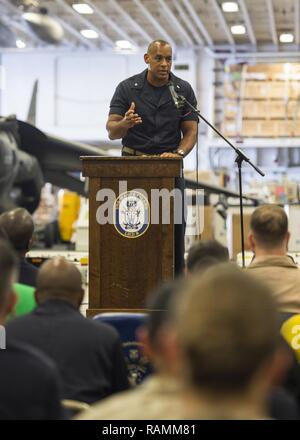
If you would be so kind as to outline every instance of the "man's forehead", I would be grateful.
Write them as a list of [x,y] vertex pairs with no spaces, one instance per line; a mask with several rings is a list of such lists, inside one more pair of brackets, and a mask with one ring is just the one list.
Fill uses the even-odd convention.
[[170,45],[163,45],[158,43],[154,45],[150,53],[152,55],[172,55],[172,49]]

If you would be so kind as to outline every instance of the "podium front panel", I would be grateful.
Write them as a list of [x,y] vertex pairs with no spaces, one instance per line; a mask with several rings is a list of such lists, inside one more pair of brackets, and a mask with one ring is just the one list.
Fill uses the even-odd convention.
[[[126,311],[141,310],[145,308],[145,300],[148,294],[163,281],[174,277],[174,198],[170,196],[170,221],[163,225],[162,220],[162,204],[160,200],[159,213],[159,220],[157,224],[152,224],[151,219],[153,206],[151,206],[151,190],[155,189],[159,191],[164,189],[171,193],[174,188],[175,177],[163,177],[153,172],[153,177],[142,177],[139,169],[136,177],[126,176],[112,177],[94,176],[89,178],[89,306],[88,315],[94,314],[100,311],[114,311],[119,310]],[[124,209],[122,212],[122,192],[120,198],[119,181],[126,181],[127,193],[140,189],[147,195],[149,206],[148,218],[149,224],[136,238],[127,234],[118,224],[116,215],[113,222],[99,223],[99,212],[103,213],[106,200],[99,200],[99,190],[110,189],[117,197],[117,203],[114,209],[114,215],[118,210],[124,215]],[[144,199],[139,194],[142,202],[146,205]]]

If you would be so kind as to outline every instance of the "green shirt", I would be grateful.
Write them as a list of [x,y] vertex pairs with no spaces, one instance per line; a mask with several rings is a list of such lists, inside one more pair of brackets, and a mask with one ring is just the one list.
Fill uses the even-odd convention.
[[17,316],[23,315],[29,313],[36,307],[36,303],[34,295],[35,288],[31,286],[23,284],[17,283],[16,282],[13,286],[15,291],[17,295],[17,302],[14,311],[9,317],[9,319],[10,319]]

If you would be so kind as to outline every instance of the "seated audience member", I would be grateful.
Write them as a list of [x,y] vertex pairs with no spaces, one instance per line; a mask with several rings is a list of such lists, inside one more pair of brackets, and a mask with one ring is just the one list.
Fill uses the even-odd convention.
[[191,247],[188,252],[186,263],[186,272],[191,273],[208,268],[209,266],[223,262],[227,262],[229,260],[229,256],[228,249],[215,240],[202,240],[195,242]]
[[34,223],[31,215],[25,208],[18,208],[0,215],[0,227],[6,234],[13,247],[18,255],[20,260],[19,267],[19,272],[18,283],[24,284],[36,287],[36,278],[38,270],[35,266],[28,262],[25,258],[26,253],[30,250],[34,229]]
[[300,270],[292,258],[287,255],[288,243],[290,235],[288,231],[288,221],[286,213],[281,207],[274,205],[265,205],[259,207],[253,212],[250,222],[250,228],[249,241],[254,254],[254,259],[248,267],[249,273],[267,283],[271,290],[277,302],[280,312],[291,313],[300,313]]
[[8,314],[10,314],[15,302],[15,295],[12,288],[12,283],[17,273],[16,269],[18,260],[7,241],[0,240],[0,275],[1,279],[0,290],[0,322],[1,326],[0,369],[0,419],[58,419],[62,418],[62,410],[60,402],[61,398],[59,378],[59,375],[54,363],[43,354],[25,344],[21,344],[10,339],[5,340],[5,335],[4,326]]
[[[267,380],[262,376],[264,385],[261,396],[255,385],[253,390],[249,388],[245,403],[238,393],[235,397],[235,389],[225,402],[220,400],[219,413],[213,414],[212,409],[208,415],[210,396],[206,407],[197,394],[190,392],[194,385],[183,374],[182,348],[178,344],[177,333],[174,324],[174,317],[177,313],[172,304],[176,298],[185,296],[185,280],[179,283],[169,283],[162,286],[148,304],[149,318],[145,329],[141,332],[140,337],[144,342],[147,355],[156,368],[155,374],[133,390],[111,397],[95,405],[75,418],[83,420],[148,419],[156,420],[169,419],[226,418],[227,414],[221,412],[231,400],[236,401],[237,410],[229,411],[228,417],[237,418],[266,417],[270,413],[272,417],[282,419],[298,419],[298,408],[294,399],[283,390],[277,387],[271,388],[272,377],[278,374],[273,374],[269,367],[270,376]],[[230,312],[230,306],[233,295],[229,295],[228,300],[222,302],[219,312],[220,324],[224,313],[231,316],[226,316],[224,334],[220,331],[218,345],[222,344],[223,338],[229,336],[228,327],[232,326],[230,334],[234,334],[235,338],[232,342],[233,348],[227,355],[234,355],[234,361],[238,362],[239,353],[234,351],[240,348],[236,343],[237,339],[245,337],[252,332],[252,340],[248,341],[249,357],[254,353],[255,339],[263,329],[259,328],[257,334],[252,330],[254,309],[250,315],[250,326],[247,332],[243,332],[236,336],[233,332],[236,324],[235,313],[240,312],[238,319],[245,323],[243,309],[245,298],[238,302],[238,306]],[[217,329],[208,327],[199,336],[199,341],[195,337],[196,351],[198,342],[204,342],[204,352],[208,345],[205,339]],[[252,405],[259,407],[257,402],[252,402],[252,391],[257,391],[254,397],[264,399],[265,413],[260,413]],[[280,362],[285,363],[285,357],[280,351],[274,372],[281,371]],[[237,368],[232,365],[224,352],[225,369],[233,368],[232,375],[236,374]],[[193,312],[201,321],[202,315],[201,308],[196,308]],[[250,371],[247,377],[250,381],[251,372],[255,377],[253,364],[249,363]],[[218,357],[217,353],[207,353],[212,357],[211,362]],[[202,285],[198,283],[199,289],[197,294],[202,295]],[[212,316],[215,302],[210,302]],[[222,296],[222,287],[219,286],[218,294]],[[251,287],[257,286],[256,282],[251,280]],[[189,316],[185,316],[185,323],[189,323]],[[223,372],[220,363],[218,372]],[[224,398],[222,388],[220,397]],[[274,335],[274,344],[278,342]],[[227,342],[225,349],[231,344]],[[258,339],[257,346],[262,342]],[[226,382],[228,389],[231,384]],[[231,270],[229,264],[226,270]],[[236,328],[241,331],[241,325]],[[204,396],[208,397],[206,389]],[[274,305],[271,297],[270,304]],[[242,389],[241,395],[246,391]],[[204,318],[204,323],[209,323]],[[236,388],[233,382],[232,388]],[[231,281],[235,282],[232,276]]]
[[279,344],[278,319],[276,304],[268,288],[233,265],[221,264],[216,272],[214,267],[208,269],[202,274],[190,279],[185,289],[184,295],[180,295],[177,307],[177,319],[179,343],[182,348],[182,374],[189,386],[185,398],[186,417],[208,419],[263,419],[269,417],[268,400],[274,385],[284,373],[289,363],[286,353]]
[[177,280],[176,281],[164,284],[157,291],[154,296],[150,297],[147,307],[150,312],[145,326],[140,332],[138,336],[142,343],[147,357],[155,368],[155,373],[151,376],[145,379],[142,383],[132,390],[111,397],[100,403],[93,405],[91,408],[77,416],[78,419],[93,419],[97,420],[114,419],[128,420],[137,419],[146,419],[150,420],[167,419],[181,419],[181,403],[178,399],[181,387],[177,379],[177,362],[176,350],[172,341],[173,335],[169,329],[171,325],[171,317],[169,313],[169,304],[172,297],[176,295],[181,281]]
[[127,371],[119,338],[115,330],[104,324],[84,318],[80,313],[79,309],[84,293],[81,284],[81,275],[75,265],[60,257],[57,257],[43,264],[39,271],[37,281],[36,299],[38,306],[32,313],[13,319],[7,325],[7,335],[21,342],[27,343],[41,350],[54,360],[58,367],[63,381],[63,398],[90,403],[101,399],[111,394],[128,388]]
[[[14,283],[13,288],[16,294],[16,303],[14,308],[11,313],[7,318],[8,319],[31,312],[36,306],[35,296],[34,294],[35,288],[29,285],[17,283]],[[0,239],[7,241],[9,241],[8,236],[4,229],[0,226]]]

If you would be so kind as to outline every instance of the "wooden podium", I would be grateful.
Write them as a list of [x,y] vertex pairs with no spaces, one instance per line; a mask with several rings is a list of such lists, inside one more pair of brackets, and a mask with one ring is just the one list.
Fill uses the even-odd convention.
[[161,201],[158,224],[151,223],[152,208],[151,203],[151,190],[174,189],[175,183],[175,178],[181,175],[182,160],[175,158],[162,158],[154,156],[112,157],[81,157],[83,164],[83,175],[89,178],[89,307],[86,315],[91,316],[101,312],[114,311],[144,311],[146,295],[152,290],[163,280],[174,278],[174,199],[170,197],[170,223],[162,224]]

